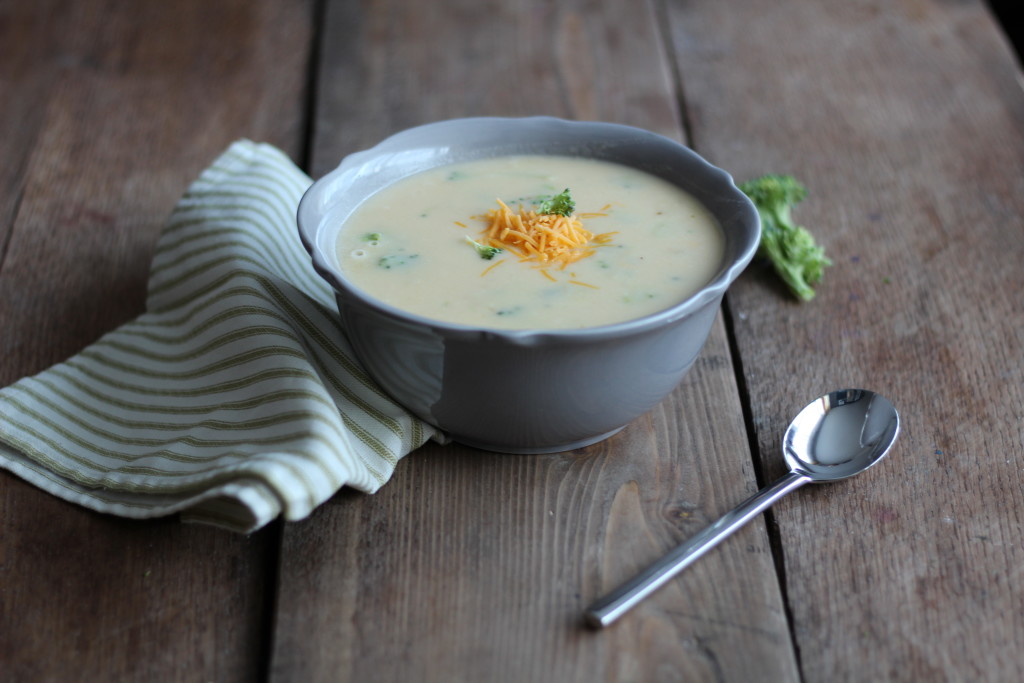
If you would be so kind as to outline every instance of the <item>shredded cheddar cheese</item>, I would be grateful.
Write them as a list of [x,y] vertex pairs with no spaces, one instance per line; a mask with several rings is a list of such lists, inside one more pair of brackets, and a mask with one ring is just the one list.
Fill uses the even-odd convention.
[[582,217],[592,218],[607,215],[603,213],[573,214],[567,216],[539,213],[532,209],[527,210],[520,206],[516,212],[498,198],[498,208],[490,210],[482,218],[487,222],[482,241],[489,246],[507,250],[518,256],[521,261],[536,261],[539,267],[556,266],[562,270],[570,264],[594,254],[596,247],[609,244],[614,232],[595,234],[583,227]]
[[480,276],[482,277],[488,274],[492,270],[506,261],[503,260],[499,260],[486,268],[481,272]]

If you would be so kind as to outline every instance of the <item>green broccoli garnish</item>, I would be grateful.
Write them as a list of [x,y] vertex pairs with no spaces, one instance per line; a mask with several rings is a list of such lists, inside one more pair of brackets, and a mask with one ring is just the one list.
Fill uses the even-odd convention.
[[575,204],[570,195],[570,191],[567,187],[563,192],[559,194],[544,200],[539,206],[538,213],[543,214],[555,214],[568,217],[572,214],[575,208]]
[[490,260],[503,251],[503,249],[491,246],[484,245],[474,240],[468,236],[464,238],[474,246],[480,257],[486,260]]
[[394,253],[382,257],[378,260],[377,265],[382,268],[387,269],[392,269],[407,265],[417,259],[419,255],[415,253],[411,254],[399,253]]
[[796,296],[805,301],[811,300],[816,295],[812,287],[821,280],[824,268],[833,263],[824,255],[824,249],[816,244],[813,237],[805,228],[794,223],[791,217],[791,208],[805,198],[808,190],[793,177],[786,175],[766,175],[740,184],[740,189],[749,196],[757,208],[762,224],[762,233],[757,256],[768,258],[776,271]]

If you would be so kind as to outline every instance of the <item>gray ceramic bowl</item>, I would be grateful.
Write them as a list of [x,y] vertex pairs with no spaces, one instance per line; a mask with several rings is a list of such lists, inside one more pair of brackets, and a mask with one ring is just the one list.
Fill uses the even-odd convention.
[[[342,321],[358,357],[382,388],[402,405],[462,443],[497,452],[536,453],[568,450],[603,440],[656,405],[675,388],[695,360],[705,342],[724,292],[752,259],[761,233],[755,208],[727,174],[677,142],[643,130],[620,125],[537,117],[520,119],[474,118],[437,122],[401,132],[370,149],[345,157],[338,168],[313,184],[299,204],[299,232],[319,274],[335,289]],[[399,179],[438,165],[486,157],[525,153],[596,157],[639,168],[673,182],[703,202],[718,220],[725,234],[725,255],[716,276],[691,298],[658,313],[623,323],[576,330],[512,330],[482,329],[432,320],[389,306],[353,286],[341,271],[336,254],[336,239],[343,222],[366,197]]]

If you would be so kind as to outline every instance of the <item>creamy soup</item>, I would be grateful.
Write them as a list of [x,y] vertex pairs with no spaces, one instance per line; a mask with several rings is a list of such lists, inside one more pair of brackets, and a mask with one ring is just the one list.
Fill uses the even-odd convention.
[[[670,307],[697,292],[720,269],[725,243],[715,219],[696,199],[666,181],[630,167],[591,159],[550,156],[508,156],[443,166],[403,179],[366,199],[347,220],[339,236],[338,254],[343,272],[352,283],[374,297],[402,309],[437,320],[488,328],[521,329],[556,329],[589,327],[630,320]],[[537,227],[540,251],[518,237],[517,221]],[[510,226],[504,242],[487,234],[492,221],[499,232]],[[570,237],[558,236],[545,225],[557,223]],[[565,189],[576,207],[570,213],[564,203]],[[570,214],[559,222],[557,211]],[[573,248],[561,244],[573,240]]]

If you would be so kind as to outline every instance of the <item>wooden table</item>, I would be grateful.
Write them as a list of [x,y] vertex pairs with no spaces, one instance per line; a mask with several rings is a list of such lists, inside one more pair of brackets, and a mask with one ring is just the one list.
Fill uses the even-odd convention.
[[[534,0],[417,2],[186,0],[172,2],[0,0],[0,386],[42,370],[141,312],[150,255],[161,224],[191,179],[235,138],[275,143],[317,178],[346,155],[410,125],[456,116],[541,114],[631,123],[684,141],[741,180],[769,172],[794,174],[811,188],[796,214],[835,260],[814,302],[797,304],[763,265],[753,265],[731,289],[699,363],[669,399],[606,443],[563,454],[514,458],[431,444],[402,461],[392,481],[372,497],[344,490],[303,522],[274,525],[248,537],[172,519],[136,523],[85,511],[0,473],[0,679],[7,681],[790,681],[1011,681],[1024,679],[1024,112],[1020,65],[984,2],[908,0],[560,2]],[[903,432],[889,460],[856,480],[794,493],[607,631],[586,630],[579,619],[585,605],[783,471],[778,442],[790,417],[816,394],[848,385],[872,388],[889,396],[902,412]]]

